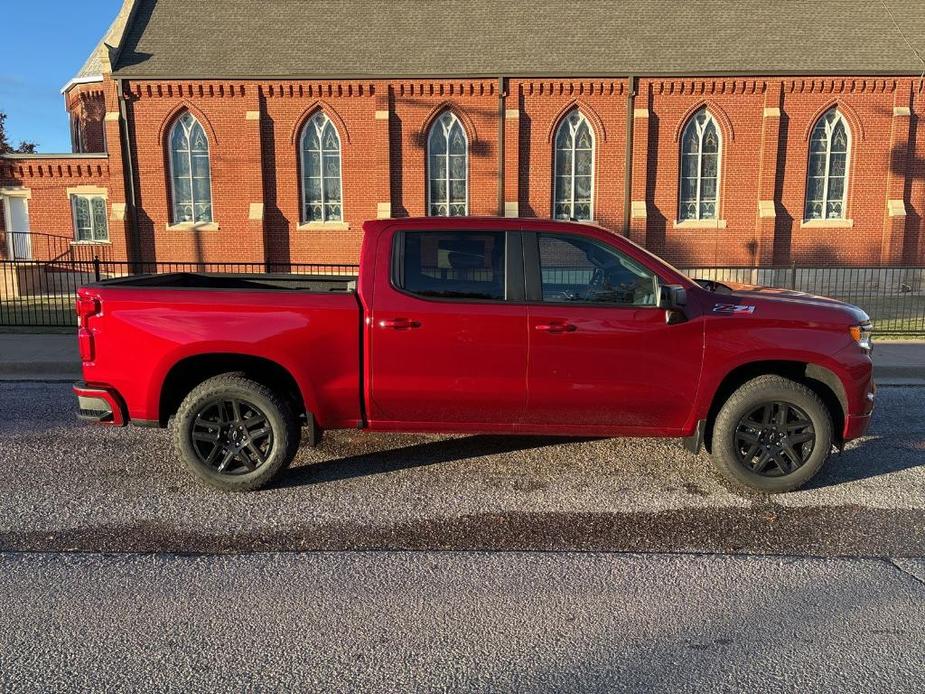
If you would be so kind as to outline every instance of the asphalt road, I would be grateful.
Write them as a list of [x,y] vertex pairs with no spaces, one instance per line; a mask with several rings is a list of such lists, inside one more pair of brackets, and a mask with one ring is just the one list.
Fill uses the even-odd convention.
[[677,442],[333,434],[317,450],[303,449],[290,472],[272,489],[245,495],[224,494],[199,485],[175,461],[163,430],[86,428],[74,422],[72,397],[66,384],[0,383],[0,689],[7,691],[274,689],[355,691],[748,690],[921,691],[925,688],[925,419],[925,388],[883,388],[872,433],[832,460],[810,489],[772,498],[732,494],[712,475],[708,457],[688,455]]
[[713,474],[709,457],[684,452],[676,440],[578,440],[490,437],[381,436],[348,431],[327,436],[320,449],[302,449],[292,469],[271,489],[243,495],[218,492],[197,483],[174,458],[166,431],[134,428],[112,429],[81,426],[75,420],[73,398],[66,384],[0,383],[4,415],[0,424],[0,462],[4,491],[0,498],[0,551],[222,552],[363,549],[436,549],[669,551],[857,556],[925,556],[925,388],[881,388],[872,434],[832,458],[810,489],[776,497],[742,496],[729,492]]
[[903,570],[880,560],[782,559],[591,554],[427,553],[304,553],[182,557],[159,555],[19,555],[0,557],[0,644],[0,684],[4,691],[474,691],[788,692],[805,691],[921,692],[925,687],[925,588],[910,572],[925,576],[925,563],[903,560]]

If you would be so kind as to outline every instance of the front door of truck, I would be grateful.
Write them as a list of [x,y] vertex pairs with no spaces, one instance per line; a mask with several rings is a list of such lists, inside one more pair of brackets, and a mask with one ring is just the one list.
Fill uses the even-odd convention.
[[681,427],[690,413],[699,379],[703,345],[703,325],[699,320],[672,325],[666,324],[665,310],[658,308],[658,279],[653,271],[607,242],[584,235],[561,233],[539,233],[523,235],[527,269],[529,348],[527,426],[581,425],[611,429],[616,433],[645,433]]
[[476,221],[471,229],[449,231],[405,230],[384,236],[380,243],[369,334],[369,418],[374,427],[410,422],[424,430],[479,428],[509,430],[523,417],[526,401],[527,332],[523,290],[521,235],[487,228],[480,230]]

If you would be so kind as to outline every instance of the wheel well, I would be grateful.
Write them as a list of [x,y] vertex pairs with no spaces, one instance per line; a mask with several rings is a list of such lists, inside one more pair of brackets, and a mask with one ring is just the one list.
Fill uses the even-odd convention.
[[821,398],[831,414],[833,422],[833,432],[836,443],[840,445],[844,428],[845,414],[847,410],[847,400],[843,385],[836,375],[827,369],[817,365],[794,361],[763,361],[746,364],[733,369],[723,380],[714,395],[707,417],[707,424],[704,435],[704,446],[711,452],[713,425],[719,410],[733,392],[746,382],[756,377],[764,375],[778,375],[803,384],[811,389]]
[[211,377],[230,372],[237,372],[272,389],[287,400],[291,405],[296,416],[303,420],[306,409],[299,386],[287,369],[270,360],[249,355],[218,353],[198,355],[184,359],[174,365],[168,373],[162,385],[159,406],[159,418],[162,425],[176,412],[181,402],[192,389]]

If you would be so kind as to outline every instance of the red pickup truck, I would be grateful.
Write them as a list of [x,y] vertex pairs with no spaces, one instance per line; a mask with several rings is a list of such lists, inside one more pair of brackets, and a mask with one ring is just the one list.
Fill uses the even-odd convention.
[[75,386],[81,419],[114,425],[170,426],[178,455],[201,480],[226,490],[252,490],[266,485],[290,463],[303,436],[314,446],[325,430],[359,428],[382,432],[444,432],[679,437],[693,453],[706,446],[719,470],[732,484],[765,492],[791,491],[808,481],[836,447],[865,433],[874,406],[870,320],[859,308],[830,299],[782,290],[693,280],[626,239],[592,225],[531,219],[425,218],[366,222],[358,277],[174,273],[109,279],[79,289],[77,306],[84,381]]

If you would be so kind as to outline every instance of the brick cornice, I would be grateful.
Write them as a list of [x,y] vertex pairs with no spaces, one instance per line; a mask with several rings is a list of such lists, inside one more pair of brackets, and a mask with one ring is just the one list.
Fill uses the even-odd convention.
[[421,96],[441,96],[445,97],[480,96],[494,96],[497,90],[495,80],[481,80],[439,81],[427,81],[421,82],[417,81],[397,80],[391,84],[392,92],[398,97]]
[[869,78],[821,78],[789,79],[783,81],[784,91],[788,93],[834,94],[892,92],[897,86],[897,79]]
[[542,96],[552,95],[578,98],[584,96],[623,95],[625,88],[625,80],[606,80],[598,81],[576,80],[528,80],[517,83],[521,94],[531,96],[537,95]]
[[645,80],[652,84],[654,95],[683,95],[706,96],[717,94],[728,94],[763,93],[767,87],[767,82],[763,80],[749,79],[704,79],[694,80],[672,79],[653,79]]

